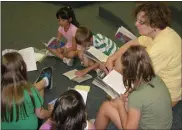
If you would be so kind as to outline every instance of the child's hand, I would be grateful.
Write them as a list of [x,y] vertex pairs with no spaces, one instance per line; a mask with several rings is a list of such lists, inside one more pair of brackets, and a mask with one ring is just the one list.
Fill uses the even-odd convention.
[[103,63],[100,63],[99,68],[107,74],[109,73],[109,71],[105,65],[104,61]]
[[54,107],[54,104],[48,104],[48,110],[52,111]]
[[83,77],[87,72],[84,70],[79,70],[75,72],[75,75],[78,77]]

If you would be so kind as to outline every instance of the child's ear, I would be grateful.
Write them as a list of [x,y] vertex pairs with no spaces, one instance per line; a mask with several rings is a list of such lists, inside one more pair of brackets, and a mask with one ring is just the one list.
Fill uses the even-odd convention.
[[90,42],[93,42],[93,37],[91,37],[90,40]]

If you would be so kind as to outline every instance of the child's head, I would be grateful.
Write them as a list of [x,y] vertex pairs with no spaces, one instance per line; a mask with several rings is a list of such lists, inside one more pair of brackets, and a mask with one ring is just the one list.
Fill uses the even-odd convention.
[[[4,121],[10,122],[14,119],[19,120],[19,112],[22,112],[24,116],[28,116],[24,114],[26,113],[26,111],[24,107],[24,88],[28,88],[29,87],[27,83],[27,76],[26,65],[22,57],[19,53],[15,52],[10,52],[12,53],[6,53],[3,57],[2,55],[1,74],[2,77],[1,82],[1,91],[2,89],[1,96],[1,111],[2,115],[1,119]],[[14,117],[13,113],[14,105],[15,105],[16,109],[16,117]],[[15,104],[13,104],[11,103],[14,102]]]
[[66,91],[62,94],[60,96],[56,101],[51,117],[54,122],[56,122],[56,127],[57,127],[62,130],[83,130],[86,126],[86,106],[82,97],[80,93],[76,91],[71,89],[71,90]]
[[12,53],[7,53],[3,56],[2,56],[1,73],[2,79],[3,83],[2,81],[2,86],[14,85],[16,84],[17,85],[24,82],[27,82],[27,74],[26,65],[22,57],[19,53],[15,52],[10,52]]
[[136,46],[132,46],[123,54],[121,58],[121,62],[124,85],[128,87],[128,89],[132,89],[132,83],[135,87],[135,84],[140,83],[142,81],[148,84],[155,75],[152,65],[151,59],[150,58],[144,47],[138,45]]
[[86,27],[79,27],[76,32],[75,36],[75,40],[77,44],[83,46],[81,47],[86,48],[92,45],[93,45],[92,39],[93,35],[90,29]]
[[66,6],[66,7],[61,8],[57,11],[56,16],[59,21],[59,24],[64,27],[70,23],[74,24],[76,27],[79,27],[79,24],[76,19],[75,14],[71,7]]

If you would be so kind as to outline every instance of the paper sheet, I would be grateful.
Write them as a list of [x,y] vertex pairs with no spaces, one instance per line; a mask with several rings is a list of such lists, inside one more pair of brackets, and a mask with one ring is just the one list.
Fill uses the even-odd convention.
[[67,77],[71,80],[76,77],[75,72],[78,70],[75,69],[70,71],[69,71],[65,73],[62,74]]
[[35,57],[34,52],[34,48],[32,47],[27,47],[29,48],[22,49],[18,51],[22,56],[27,66],[27,71],[30,71],[37,70],[36,60]]
[[88,93],[90,90],[90,86],[88,86],[76,85],[74,89],[79,92],[82,96],[83,99],[86,105]]
[[57,98],[48,103],[49,104],[55,104],[55,103],[57,99]]

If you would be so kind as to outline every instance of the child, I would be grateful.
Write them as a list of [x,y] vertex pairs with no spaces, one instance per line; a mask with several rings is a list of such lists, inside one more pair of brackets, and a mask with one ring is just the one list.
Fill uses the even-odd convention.
[[51,48],[53,47],[48,47],[48,50],[52,52],[52,53],[58,57],[63,60],[63,62],[67,64],[68,66],[72,66],[73,61],[73,57],[76,56],[77,53],[76,52],[77,48],[79,48],[76,43],[75,40],[75,35],[77,28],[79,25],[79,24],[76,19],[74,12],[71,7],[63,7],[57,11],[56,16],[60,25],[60,27],[58,29],[57,39],[61,40],[63,36],[64,37],[65,37],[67,41],[66,45],[63,47]]
[[[140,46],[131,46],[127,51],[123,53],[122,57],[118,57],[115,65],[121,73],[123,77],[124,84],[127,90],[125,94],[113,100],[104,102],[101,106],[98,113],[96,118],[95,125],[96,129],[106,129],[107,126],[110,120],[116,125],[118,129],[145,129],[143,130],[152,129],[170,129],[172,124],[172,112],[171,105],[172,103],[169,92],[163,80],[158,76],[156,76],[152,66],[151,60],[148,54],[144,48]],[[116,65],[118,62],[121,65]],[[129,96],[127,100],[127,95]]]
[[43,107],[43,99],[44,89],[45,87],[49,89],[51,89],[52,83],[52,68],[48,67],[43,69],[41,72],[39,77],[36,82],[34,86],[28,83],[26,65],[22,57],[19,53],[15,52],[9,52],[11,53],[7,53],[2,56],[1,73],[2,78],[1,81],[1,91],[2,89],[1,96],[1,125],[2,129],[37,129],[38,125],[38,117],[41,119],[45,119],[49,117],[50,117],[52,110],[45,110]]
[[116,43],[115,43],[110,39],[103,35],[98,33],[99,34],[92,34],[91,30],[86,27],[79,27],[76,32],[75,39],[77,44],[81,46],[82,48],[83,49],[82,51],[79,51],[78,55],[82,62],[87,68],[86,68],[82,70],[77,71],[76,74],[78,76],[82,76],[86,74],[90,71],[94,69],[98,71],[99,63],[94,62],[94,61],[87,58],[83,55],[83,51],[84,50],[87,49],[91,46],[93,46],[97,49],[98,49],[105,54],[109,56],[113,54],[113,53],[117,51],[117,47]]
[[76,91],[71,89],[72,90],[69,90],[60,95],[60,96],[56,101],[52,112],[51,119],[49,119],[41,126],[40,130],[57,130],[55,129],[64,130],[80,130],[95,129],[94,125],[91,122],[87,121],[86,106],[82,97],[80,93]]

